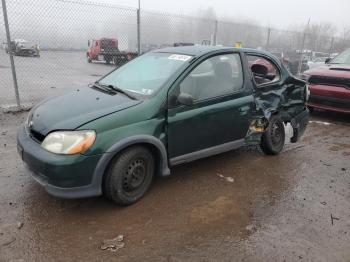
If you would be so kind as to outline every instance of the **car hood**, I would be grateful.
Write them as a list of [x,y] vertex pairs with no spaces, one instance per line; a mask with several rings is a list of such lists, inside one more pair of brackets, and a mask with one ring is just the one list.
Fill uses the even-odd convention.
[[139,100],[133,100],[120,93],[114,94],[113,95],[90,88],[84,88],[62,96],[55,97],[47,100],[34,107],[29,116],[30,129],[45,136],[50,132],[54,130],[73,130],[84,124],[109,114],[111,114],[136,105],[143,102]]
[[309,70],[304,72],[304,74],[311,75],[320,76],[335,77],[350,78],[350,65],[332,64],[328,64],[326,65],[317,67],[317,68]]

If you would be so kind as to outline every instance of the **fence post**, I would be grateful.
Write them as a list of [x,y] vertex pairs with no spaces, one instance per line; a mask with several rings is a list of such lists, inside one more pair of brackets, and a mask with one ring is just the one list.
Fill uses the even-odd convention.
[[269,49],[270,41],[271,32],[271,28],[269,25],[267,33],[267,39],[265,47],[265,50],[268,50]]
[[218,26],[218,22],[216,19],[214,22],[214,29],[213,38],[212,45],[215,46],[217,45],[217,36]]
[[7,12],[6,4],[5,0],[2,0],[2,5],[4,20],[5,27],[7,40],[7,47],[9,51],[9,55],[10,59],[13,82],[15,90],[16,102],[17,106],[20,107],[20,100],[19,96],[17,79],[15,67],[14,60],[11,48],[11,40],[9,26]]
[[332,53],[334,41],[334,37],[332,37],[331,40],[331,42],[329,50],[329,56],[330,58]]
[[141,25],[140,16],[140,0],[138,0],[137,18],[137,45],[138,55],[142,54],[141,53],[141,36],[140,23]]
[[303,53],[306,37],[306,36],[308,32],[310,21],[310,17],[307,24],[307,26],[304,31],[302,42],[301,49],[301,53],[299,61],[297,74],[300,75],[301,75],[302,65],[303,57]]

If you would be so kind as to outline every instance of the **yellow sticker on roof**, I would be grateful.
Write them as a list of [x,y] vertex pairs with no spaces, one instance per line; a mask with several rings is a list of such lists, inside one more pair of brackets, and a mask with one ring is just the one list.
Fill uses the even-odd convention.
[[192,56],[184,55],[177,54],[173,54],[169,56],[168,59],[183,61],[188,61],[191,57]]

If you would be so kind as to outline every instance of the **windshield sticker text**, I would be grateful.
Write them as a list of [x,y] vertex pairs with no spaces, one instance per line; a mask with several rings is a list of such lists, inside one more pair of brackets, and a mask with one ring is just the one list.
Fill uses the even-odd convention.
[[192,57],[187,55],[185,55],[173,54],[169,56],[168,59],[183,61],[187,61]]
[[150,89],[142,89],[142,93],[147,95],[151,95],[153,91]]

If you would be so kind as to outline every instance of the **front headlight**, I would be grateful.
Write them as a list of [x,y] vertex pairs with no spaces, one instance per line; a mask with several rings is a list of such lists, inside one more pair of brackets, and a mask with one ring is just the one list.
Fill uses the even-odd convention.
[[91,130],[83,130],[79,131],[57,131],[53,132],[46,136],[41,146],[46,150],[53,153],[60,154],[76,154],[81,153],[85,151],[91,147],[95,140],[96,136],[95,131]]

